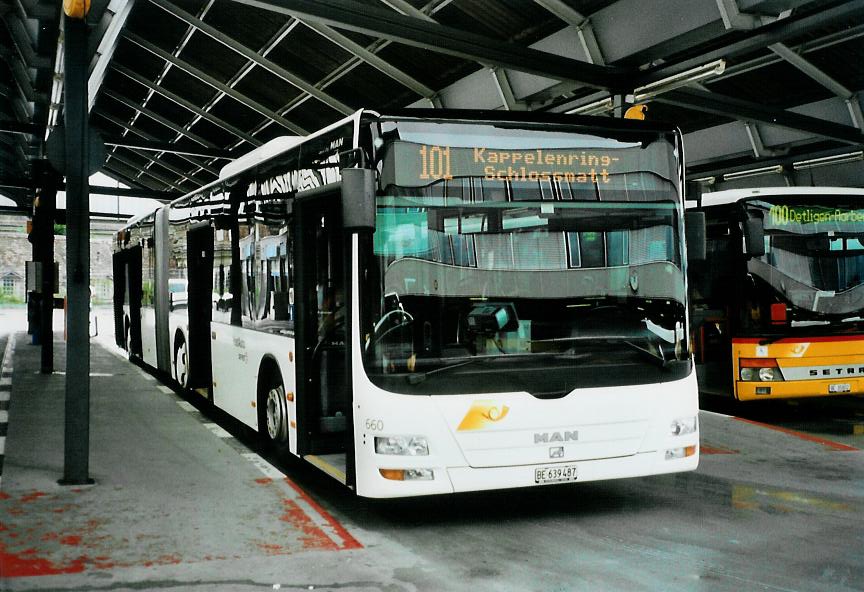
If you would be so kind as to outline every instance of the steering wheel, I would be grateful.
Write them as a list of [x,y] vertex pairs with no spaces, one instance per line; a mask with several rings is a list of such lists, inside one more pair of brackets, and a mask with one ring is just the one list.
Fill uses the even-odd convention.
[[[365,349],[367,350],[377,344],[396,329],[406,326],[414,321],[413,316],[409,313],[400,308],[398,308],[387,312],[378,322],[373,329],[373,337],[366,345]],[[403,320],[396,322],[391,326],[387,328],[378,336],[378,332],[387,321],[401,316]]]

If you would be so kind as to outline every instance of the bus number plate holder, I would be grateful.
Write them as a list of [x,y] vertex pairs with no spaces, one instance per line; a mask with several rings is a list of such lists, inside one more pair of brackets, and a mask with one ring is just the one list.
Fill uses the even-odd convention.
[[548,466],[535,468],[534,473],[534,482],[539,485],[555,483],[572,482],[577,480],[577,465],[552,465]]
[[847,393],[851,392],[851,384],[847,383],[834,383],[828,385],[828,393]]

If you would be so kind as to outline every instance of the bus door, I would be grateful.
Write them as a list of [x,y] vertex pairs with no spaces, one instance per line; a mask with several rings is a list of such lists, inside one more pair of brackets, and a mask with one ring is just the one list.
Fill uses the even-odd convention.
[[114,317],[115,339],[116,345],[125,349],[126,344],[125,325],[125,314],[124,310],[127,299],[127,285],[128,281],[126,277],[127,259],[125,250],[120,250],[113,253],[112,260],[112,269],[114,281],[113,284],[113,311]]
[[142,277],[143,270],[142,259],[144,251],[140,245],[125,251],[126,295],[128,302],[129,325],[126,329],[126,338],[128,342],[128,353],[143,358],[143,350],[141,328],[141,310],[143,294]]
[[714,395],[731,396],[734,390],[730,353],[732,346],[732,330],[735,321],[730,312],[735,307],[730,305],[730,299],[738,299],[734,292],[740,283],[734,272],[733,245],[740,244],[740,238],[732,234],[733,225],[724,212],[717,213],[709,209],[707,213],[706,261],[690,264],[688,268],[694,348],[698,383],[701,392]]
[[209,389],[212,383],[211,362],[211,321],[213,302],[214,231],[208,222],[190,228],[187,233],[188,278],[187,293],[189,356],[189,375],[187,385],[192,388],[204,388]]
[[348,450],[351,404],[347,381],[346,346],[347,341],[345,276],[347,265],[345,254],[339,193],[330,193],[298,200],[295,206],[295,251],[297,275],[295,297],[298,319],[296,328],[298,358],[297,362],[298,450],[301,455],[342,453]]

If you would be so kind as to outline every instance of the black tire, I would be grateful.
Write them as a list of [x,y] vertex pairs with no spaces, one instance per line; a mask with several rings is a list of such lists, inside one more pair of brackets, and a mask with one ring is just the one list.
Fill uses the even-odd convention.
[[130,323],[128,317],[124,321],[124,347],[126,350],[128,359],[131,360],[133,359],[132,351],[131,338],[131,332]]
[[188,347],[185,339],[182,333],[178,332],[175,338],[174,355],[172,363],[172,370],[173,378],[182,389],[188,389],[189,369],[189,362]]
[[264,450],[276,452],[288,445],[288,407],[286,399],[284,384],[280,373],[273,362],[265,362],[259,373],[259,379],[257,400],[258,420],[258,439],[260,447]]

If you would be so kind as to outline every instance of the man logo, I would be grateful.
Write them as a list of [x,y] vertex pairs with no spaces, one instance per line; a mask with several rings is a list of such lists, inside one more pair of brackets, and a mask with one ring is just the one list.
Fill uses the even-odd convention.
[[578,431],[574,430],[571,431],[534,433],[534,444],[561,442],[574,441],[578,441]]
[[470,408],[457,428],[457,431],[465,431],[482,429],[492,423],[502,421],[507,415],[509,411],[509,407],[505,405],[499,406],[495,401],[475,401]]

